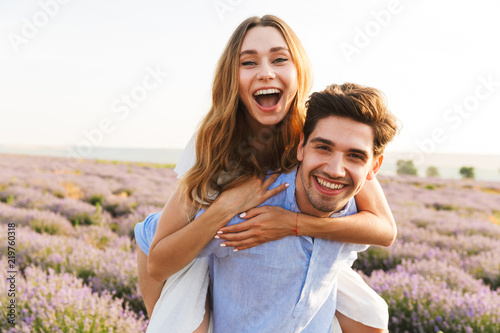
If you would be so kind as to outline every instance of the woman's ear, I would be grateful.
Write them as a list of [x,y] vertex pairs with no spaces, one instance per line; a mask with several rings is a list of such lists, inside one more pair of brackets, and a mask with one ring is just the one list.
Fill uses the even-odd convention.
[[366,179],[369,180],[370,180],[374,179],[382,164],[383,160],[383,155],[380,155],[379,157],[374,160],[372,168],[370,170],[367,175]]

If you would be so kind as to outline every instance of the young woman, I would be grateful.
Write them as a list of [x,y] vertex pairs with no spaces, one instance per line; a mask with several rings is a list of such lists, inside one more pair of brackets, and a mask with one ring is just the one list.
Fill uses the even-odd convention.
[[[212,91],[212,106],[199,128],[195,142],[191,142],[194,150],[187,148],[176,169],[181,182],[164,208],[159,219],[150,217],[136,227],[136,237],[138,244],[138,267],[141,290],[149,315],[161,294],[161,304],[167,304],[164,299],[173,292],[179,303],[189,304],[176,285],[189,280],[189,285],[204,294],[201,302],[193,295],[197,309],[191,328],[206,331],[208,322],[205,307],[207,276],[205,259],[195,259],[199,253],[216,235],[227,240],[225,244],[241,250],[266,242],[297,234],[340,241],[389,246],[396,236],[395,224],[380,186],[376,180],[366,183],[360,194],[355,197],[360,213],[342,218],[319,218],[301,214],[297,221],[296,214],[277,207],[256,207],[273,195],[285,189],[284,185],[267,192],[267,188],[278,176],[274,175],[264,181],[264,176],[271,170],[289,171],[297,165],[296,152],[305,115],[304,107],[311,85],[311,70],[305,51],[293,31],[280,19],[269,15],[261,18],[253,16],[240,24],[231,37],[218,63]],[[339,300],[336,318],[345,331],[362,332],[378,332],[387,327],[387,307],[350,267],[346,267],[340,275],[338,286]],[[357,302],[359,292],[374,300],[360,311],[351,311],[353,302]],[[246,211],[249,220],[238,225],[224,228],[225,224],[235,215]],[[182,310],[171,305],[171,318],[179,320]],[[191,221],[201,206],[209,209],[198,218]],[[354,287],[350,283],[349,290],[344,290],[343,282],[357,281]],[[158,304],[154,310],[158,317],[163,315]],[[198,272],[195,280],[189,279],[191,272]],[[162,292],[163,282],[168,279]],[[352,287],[358,289],[353,295]]]

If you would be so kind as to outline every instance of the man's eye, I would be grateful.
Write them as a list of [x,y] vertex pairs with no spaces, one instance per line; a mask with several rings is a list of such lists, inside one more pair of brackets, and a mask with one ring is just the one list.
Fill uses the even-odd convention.
[[364,157],[362,155],[356,154],[351,154],[350,156],[356,159],[358,159],[364,161]]
[[320,150],[329,150],[329,147],[325,145],[322,145],[315,147]]

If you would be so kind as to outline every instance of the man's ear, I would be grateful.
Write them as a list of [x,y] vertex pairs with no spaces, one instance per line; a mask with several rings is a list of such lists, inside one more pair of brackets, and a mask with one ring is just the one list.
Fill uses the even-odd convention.
[[301,162],[303,161],[303,151],[304,139],[304,135],[305,134],[301,133],[300,140],[297,150],[297,160]]
[[366,177],[367,180],[370,180],[374,179],[382,164],[383,160],[383,155],[380,155],[379,157],[374,160],[373,165]]

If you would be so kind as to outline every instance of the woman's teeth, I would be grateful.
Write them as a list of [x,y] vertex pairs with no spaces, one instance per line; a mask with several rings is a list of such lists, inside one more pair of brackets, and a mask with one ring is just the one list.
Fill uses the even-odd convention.
[[263,90],[259,90],[254,93],[254,96],[264,95],[273,94],[279,94],[282,92],[278,89],[261,89]]
[[341,189],[346,186],[342,184],[338,184],[330,183],[321,179],[317,177],[316,178],[318,183],[322,186],[330,189],[337,190]]
[[257,103],[261,106],[267,108],[271,108],[277,105],[280,99],[281,91],[278,89],[274,88],[271,88],[267,89],[263,89],[259,90],[254,93],[254,98]]

